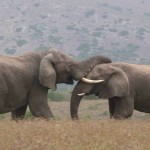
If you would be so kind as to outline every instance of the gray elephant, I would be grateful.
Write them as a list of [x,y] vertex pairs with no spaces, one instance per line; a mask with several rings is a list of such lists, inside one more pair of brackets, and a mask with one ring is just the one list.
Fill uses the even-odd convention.
[[79,104],[81,100],[84,95],[94,94],[100,98],[108,99],[110,116],[111,118],[120,119],[128,118],[128,117],[132,116],[134,109],[142,112],[149,113],[150,113],[150,66],[146,65],[140,65],[117,62],[115,63],[105,64],[101,64],[94,67],[92,71],[87,75],[85,80],[83,81],[79,81],[75,87],[72,93],[71,100],[71,109],[70,107],[71,112],[71,116],[74,120],[78,118],[78,110]]
[[[56,90],[56,84],[63,83],[69,84],[73,84],[73,79],[78,80],[85,76],[90,70],[93,67],[97,64],[111,62],[111,60],[107,58],[99,56],[93,58],[89,58],[87,61],[91,62],[89,66],[85,67],[85,73],[82,69],[82,64],[85,64],[85,62],[79,62],[71,57],[56,50],[44,52],[32,52],[25,54],[21,56],[12,57],[8,56],[0,56],[0,109],[0,113],[12,112],[12,119],[20,118],[24,117],[28,105],[34,117],[38,117],[49,118],[53,117],[52,113],[48,104],[47,99],[48,89]],[[66,67],[63,67],[62,64],[66,64]]]

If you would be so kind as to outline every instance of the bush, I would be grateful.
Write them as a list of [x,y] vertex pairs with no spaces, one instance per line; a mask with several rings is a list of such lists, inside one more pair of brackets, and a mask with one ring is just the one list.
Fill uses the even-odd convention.
[[16,40],[17,46],[21,47],[22,46],[28,43],[28,41],[20,39],[21,40]]
[[40,44],[39,47],[36,48],[36,51],[45,51],[50,49],[50,47],[45,46],[47,45]]
[[63,38],[61,37],[56,36],[56,37],[52,35],[49,35],[49,41],[52,43],[58,44],[62,44],[62,42]]
[[95,14],[95,10],[89,10],[91,11],[87,11],[85,15],[86,19],[87,18],[94,15]]
[[94,95],[88,95],[90,96],[85,96],[84,99],[91,100],[97,100],[98,98]]
[[77,51],[82,51],[86,52],[91,50],[91,45],[88,43],[83,43],[77,47]]
[[0,36],[0,40],[3,40],[4,38],[4,36]]
[[127,36],[129,34],[128,31],[124,30],[118,33],[120,34],[118,35],[123,36]]
[[48,93],[48,99],[51,101],[66,101],[70,100],[71,94],[70,95],[69,91],[65,91],[61,90],[63,91],[54,91],[56,92],[50,91]]
[[100,31],[96,32],[93,32],[92,36],[93,35],[95,37],[100,37],[104,34]]
[[71,24],[67,26],[66,29],[69,30],[74,31],[78,31],[78,30],[75,24]]
[[21,32],[22,30],[22,28],[16,28],[15,32],[16,31],[17,32]]
[[7,48],[4,50],[6,54],[14,54],[16,51],[16,49],[12,48]]

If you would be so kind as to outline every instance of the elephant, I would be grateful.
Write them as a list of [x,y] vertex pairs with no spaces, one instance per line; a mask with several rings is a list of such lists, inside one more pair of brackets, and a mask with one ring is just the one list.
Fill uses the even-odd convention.
[[93,69],[85,78],[85,80],[79,81],[78,82],[74,88],[71,97],[70,110],[72,119],[78,119],[78,109],[80,102],[84,95],[88,95],[93,94],[100,98],[104,99],[108,99],[110,118],[119,119],[125,119],[132,116],[134,109],[141,112],[150,113],[150,66],[148,65],[144,65],[132,64],[121,62],[112,62],[114,63],[96,65]]
[[[47,51],[41,52],[29,52],[20,56],[6,56],[0,55],[0,114],[11,112],[12,119],[19,119],[25,117],[26,110],[28,105],[33,116],[38,117],[49,119],[49,118],[53,118],[53,115],[48,104],[47,97],[49,89],[56,90],[59,83],[73,84],[73,80],[79,80],[83,78],[89,72],[91,68],[100,63],[108,63],[112,61],[108,58],[106,58],[101,56],[97,56],[90,58],[85,61],[80,62],[72,57],[57,50],[53,49]],[[82,70],[83,63],[84,65],[87,61],[91,62],[90,65],[85,67],[85,71]],[[60,64],[66,64],[66,68],[65,68]]]

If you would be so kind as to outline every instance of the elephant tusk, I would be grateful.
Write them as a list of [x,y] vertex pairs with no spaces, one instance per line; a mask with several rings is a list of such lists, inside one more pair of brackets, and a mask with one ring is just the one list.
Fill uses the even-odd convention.
[[87,93],[79,93],[81,94],[76,94],[79,96],[83,96]]
[[89,83],[94,83],[94,84],[103,82],[105,80],[92,80],[85,78],[80,79],[84,82]]

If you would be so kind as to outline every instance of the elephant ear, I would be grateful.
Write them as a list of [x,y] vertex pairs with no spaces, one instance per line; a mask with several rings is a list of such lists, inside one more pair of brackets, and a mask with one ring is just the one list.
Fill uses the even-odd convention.
[[53,90],[54,91],[57,89],[56,84],[56,73],[54,67],[53,69],[53,64],[56,60],[55,59],[54,54],[50,53],[52,54],[49,54],[43,58],[40,64],[39,73],[39,80],[42,85]]
[[102,90],[101,92],[100,90],[99,97],[104,98],[120,97],[121,97],[125,96],[129,94],[129,82],[127,77],[125,73],[126,72],[124,72],[120,69],[113,67],[114,68],[112,74],[110,74],[108,79],[106,83],[105,84],[104,88]]

